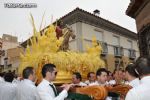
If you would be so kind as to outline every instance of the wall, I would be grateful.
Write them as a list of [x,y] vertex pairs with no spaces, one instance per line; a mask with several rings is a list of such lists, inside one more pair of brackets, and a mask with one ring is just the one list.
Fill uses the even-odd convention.
[[[82,30],[83,34],[82,32],[83,47],[83,51],[85,51],[85,48],[87,44],[91,45],[91,41],[93,36],[98,36],[97,33],[97,31],[102,33],[102,40],[99,40],[105,42],[109,45],[107,46],[108,48],[108,55],[105,57],[102,58],[105,59],[105,60],[107,64],[107,68],[112,71],[114,70],[115,66],[115,62],[116,58],[114,56],[114,46],[115,44],[113,42],[113,37],[115,36],[119,37],[119,45],[123,47],[124,49],[123,48],[124,54],[125,55],[121,57],[123,58],[119,58],[123,61],[123,66],[121,67],[125,67],[129,62],[131,62],[129,58],[129,51],[127,50],[132,49],[136,50],[136,58],[139,57],[139,52],[137,44],[137,40],[131,38],[123,35],[120,33],[115,33],[105,30],[104,29],[93,26],[83,23],[82,24]],[[132,46],[129,45],[129,41],[133,42],[132,43]],[[97,37],[96,37],[97,39],[99,38]]]
[[126,37],[122,35],[120,34],[122,33],[115,33],[105,30],[101,28],[96,27],[91,25],[79,22],[71,25],[76,35],[76,39],[74,40],[70,39],[70,44],[69,42],[70,48],[71,50],[75,51],[79,51],[81,52],[86,50],[86,45],[91,45],[91,41],[93,36],[97,36],[98,37],[95,38],[100,39],[98,36],[100,35],[98,33],[100,32],[102,35],[102,40],[100,41],[103,41],[107,43],[108,45],[108,54],[104,57],[102,58],[105,59],[105,60],[107,64],[107,68],[111,71],[113,71],[115,67],[115,62],[116,58],[114,56],[113,36],[118,36],[119,38],[120,43],[119,43],[124,49],[124,56],[122,56],[121,60],[123,60],[123,65],[124,65],[123,67],[127,65],[130,61],[129,57],[128,56],[128,50],[130,46],[129,45],[128,41],[132,41],[132,49],[136,50],[136,57],[140,56],[139,55],[139,51],[138,49],[136,40],[128,37]]
[[19,44],[19,43],[12,42],[4,41],[3,40],[2,49],[4,50],[11,49],[9,48],[14,48],[20,45]]
[[[94,34],[96,34],[96,31],[100,31],[103,35],[103,39],[102,40],[108,44],[108,53],[110,54],[114,54],[114,50],[113,45],[116,45],[114,44],[113,43],[113,36],[115,36],[119,37],[120,45],[121,46],[124,48],[125,56],[128,56],[128,49],[131,49],[131,48],[129,48],[128,40],[129,41],[131,41],[132,42],[132,50],[133,49],[137,51],[137,55],[138,57],[138,52],[139,52],[137,44],[137,40],[127,37],[126,37],[122,35],[118,35],[117,33],[113,33],[100,28],[95,27],[87,24],[82,23],[82,27],[83,37],[85,39],[92,40],[92,36],[99,36]],[[85,43],[89,43],[88,42],[84,40]],[[97,37],[96,37],[97,39],[99,38]]]
[[150,24],[150,1],[142,10],[136,17],[135,19],[136,19],[137,30],[139,31],[143,26],[144,25],[148,24],[149,22]]

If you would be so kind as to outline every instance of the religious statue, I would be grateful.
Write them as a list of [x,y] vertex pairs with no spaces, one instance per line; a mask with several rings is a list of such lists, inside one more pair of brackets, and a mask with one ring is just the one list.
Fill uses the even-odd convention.
[[63,30],[63,37],[64,39],[61,45],[60,46],[59,50],[65,51],[69,50],[69,40],[71,36],[73,38],[71,39],[75,39],[76,35],[75,35],[73,30],[71,26],[67,25],[66,26]]
[[57,39],[58,39],[63,36],[63,22],[60,20],[58,20],[56,28],[55,32],[56,30],[56,35]]

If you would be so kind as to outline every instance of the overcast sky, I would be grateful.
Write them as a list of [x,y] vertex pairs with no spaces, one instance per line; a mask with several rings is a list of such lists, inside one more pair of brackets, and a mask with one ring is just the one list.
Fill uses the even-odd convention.
[[[135,20],[129,17],[125,14],[125,12],[129,4],[130,0],[0,0],[0,36],[2,36],[2,34],[9,34],[13,35],[18,36],[19,41],[21,42],[25,40],[30,36],[32,35],[32,27],[30,21],[30,12],[33,15],[36,23],[35,23],[38,29],[41,23],[42,17],[45,11],[45,13],[44,22],[46,26],[56,19],[58,19],[68,13],[75,9],[77,7],[89,12],[93,12],[96,9],[100,10],[100,17],[101,17],[112,22],[128,29],[134,32],[136,32],[136,29]],[[35,3],[37,4],[37,8],[6,8],[4,7],[4,3]],[[52,17],[53,15],[53,19]]]

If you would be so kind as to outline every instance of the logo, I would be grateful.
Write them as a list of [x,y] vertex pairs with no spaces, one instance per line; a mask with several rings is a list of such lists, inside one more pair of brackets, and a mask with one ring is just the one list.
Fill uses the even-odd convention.
[[7,8],[37,8],[37,4],[35,3],[4,3],[4,7]]

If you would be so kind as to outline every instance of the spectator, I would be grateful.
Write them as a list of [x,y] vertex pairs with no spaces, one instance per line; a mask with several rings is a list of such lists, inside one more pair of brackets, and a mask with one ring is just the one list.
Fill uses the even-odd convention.
[[126,79],[129,83],[129,85],[132,85],[130,86],[135,87],[139,85],[140,83],[138,76],[138,75],[135,71],[135,64],[131,63],[133,64],[126,65],[128,66],[125,68],[125,75]]
[[87,86],[87,84],[86,84],[82,82],[81,83],[82,79],[81,74],[78,72],[74,72],[72,76],[72,83],[80,86]]
[[6,73],[4,76],[4,78],[5,82],[0,83],[0,100],[16,100],[16,85],[12,84],[13,78],[14,78],[13,74],[9,72],[10,73]]
[[141,80],[141,84],[134,88],[133,88],[128,92],[126,97],[125,100],[149,100],[150,96],[150,85],[149,87],[150,83],[150,58],[148,57],[139,57],[136,62],[135,64],[136,68],[135,69],[136,73],[140,76]]
[[38,95],[37,89],[34,83],[36,77],[35,76],[35,69],[34,71],[33,67],[26,67],[23,71],[23,77],[24,79],[18,84],[17,91],[17,100],[40,100],[39,93]]
[[99,85],[103,86],[109,84],[107,83],[107,79],[108,71],[104,68],[99,68],[96,73],[97,81],[95,83],[89,84],[92,85]]
[[88,85],[95,82],[96,77],[94,72],[89,72],[87,76],[88,80],[84,82],[87,84]]

